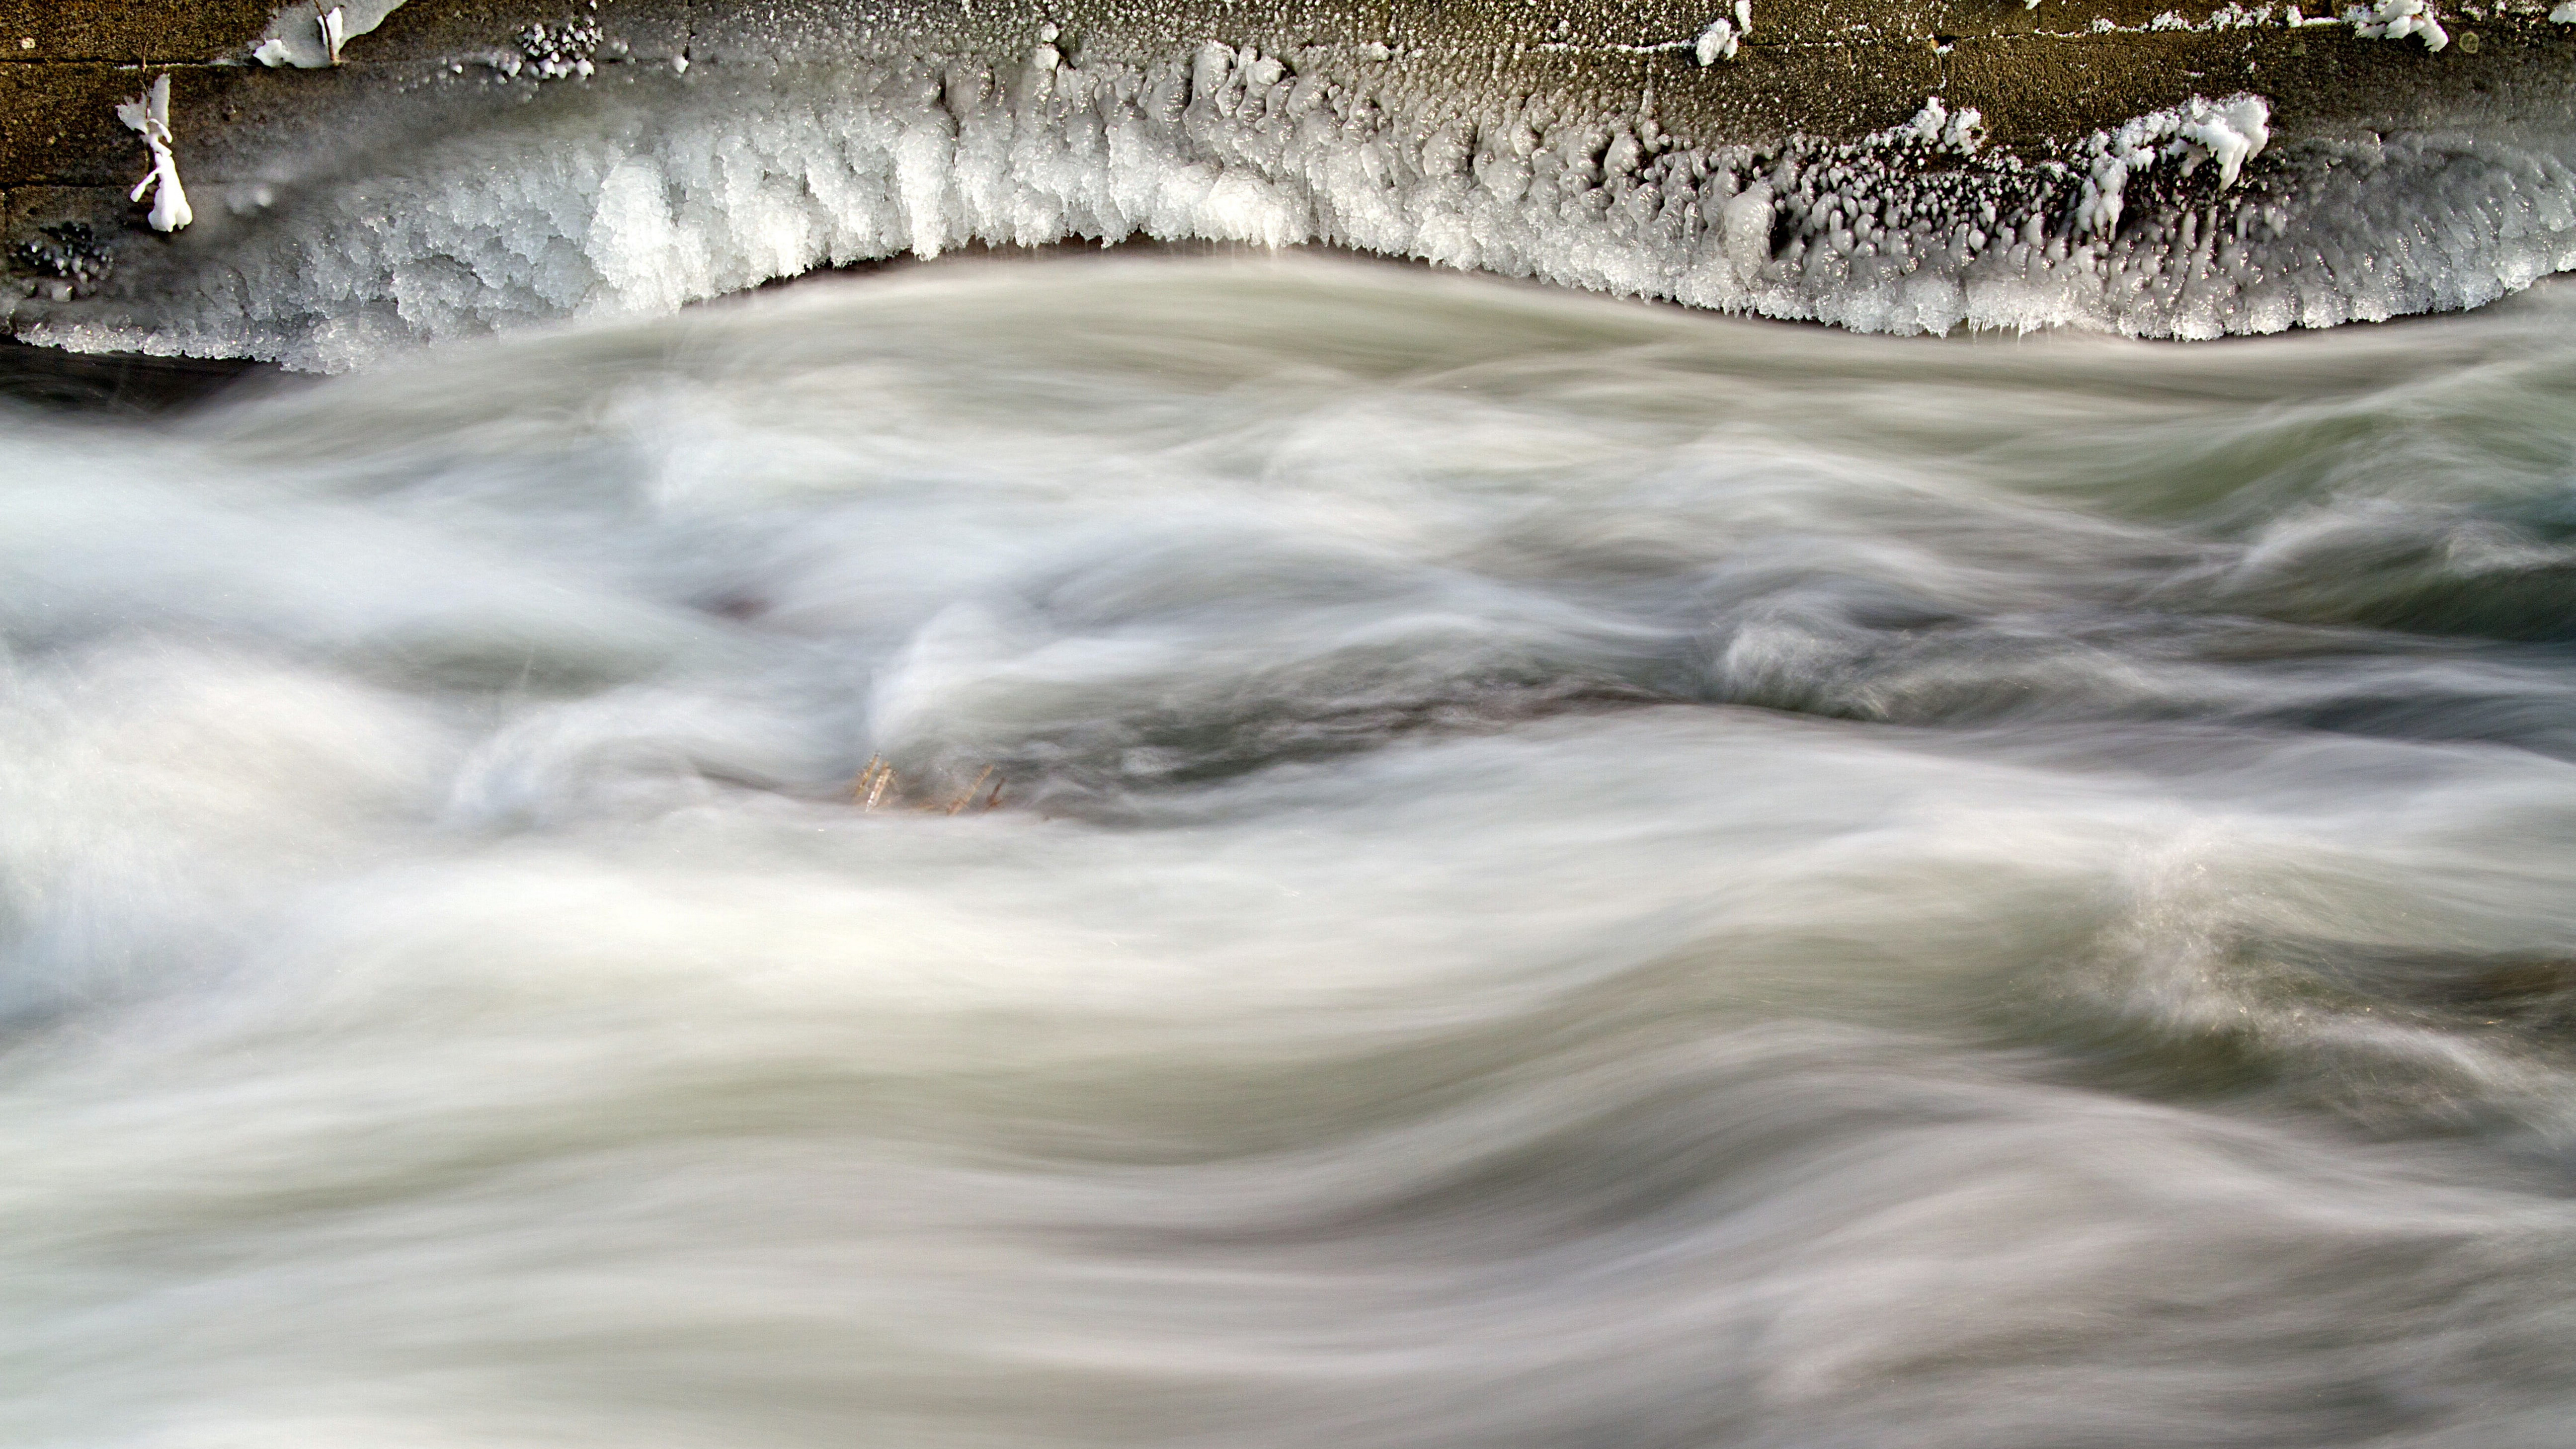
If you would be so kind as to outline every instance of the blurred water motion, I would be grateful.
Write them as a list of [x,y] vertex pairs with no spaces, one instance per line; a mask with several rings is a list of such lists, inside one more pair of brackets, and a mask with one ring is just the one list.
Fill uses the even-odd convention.
[[2067,338],[1896,341],[1699,316],[1347,261],[1167,259],[929,266],[457,351],[166,418],[17,411],[0,434],[0,1376],[0,1441],[33,1449],[895,1446],[2538,1446],[2565,1442],[2576,1385],[2576,291],[2550,288],[2470,318],[2186,348]]

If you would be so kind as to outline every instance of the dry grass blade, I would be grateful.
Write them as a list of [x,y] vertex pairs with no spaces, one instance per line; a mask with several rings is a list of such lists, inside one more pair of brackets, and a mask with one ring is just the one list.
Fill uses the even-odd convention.
[[872,756],[854,786],[854,797],[864,810],[872,811],[876,809],[885,795],[894,777],[894,769],[879,756]]
[[[874,811],[885,801],[897,773],[882,755],[872,755],[852,785],[852,798],[864,811]],[[955,816],[974,803],[989,779],[993,788],[983,799],[982,809],[988,811],[998,807],[1005,781],[996,778],[997,767],[987,765],[965,791],[943,806],[933,803],[917,806],[919,810]]]
[[980,793],[986,780],[992,777],[996,767],[988,765],[970,786],[947,807],[946,813],[953,816],[958,813]]

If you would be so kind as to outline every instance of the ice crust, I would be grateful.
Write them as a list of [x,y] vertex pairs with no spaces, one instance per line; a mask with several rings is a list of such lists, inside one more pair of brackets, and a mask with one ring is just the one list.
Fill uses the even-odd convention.
[[2063,325],[2153,336],[2211,337],[2477,305],[2576,262],[2576,186],[2565,136],[2436,135],[2270,146],[2261,97],[2200,98],[2098,134],[2065,159],[2031,159],[1979,144],[1975,114],[1930,101],[1914,121],[1850,144],[1689,147],[1662,131],[1651,102],[1613,116],[1535,100],[1471,110],[1435,90],[1376,84],[1382,65],[1363,49],[1276,55],[1213,43],[1155,66],[1082,65],[1069,45],[1034,37],[1018,66],[912,61],[653,73],[653,84],[579,80],[531,88],[516,118],[387,159],[373,154],[263,187],[255,216],[227,215],[222,236],[119,271],[117,294],[17,318],[20,336],[75,347],[260,356],[308,369],[343,370],[393,350],[560,317],[662,311],[819,268],[964,247],[1152,237],[1278,246],[1320,243],[1630,295],[1892,333]]

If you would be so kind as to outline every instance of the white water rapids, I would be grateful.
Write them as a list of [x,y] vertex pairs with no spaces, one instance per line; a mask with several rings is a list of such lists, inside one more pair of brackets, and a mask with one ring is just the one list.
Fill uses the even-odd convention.
[[[2576,1398],[2576,294],[2552,286],[2477,316],[2190,348],[2072,337],[1895,340],[1713,317],[1371,263],[1174,257],[937,265],[818,282],[672,317],[463,346],[160,420],[16,411],[0,450],[0,1442],[23,1449],[763,1449],[792,1446],[1600,1449],[2559,1445]],[[874,756],[894,770],[873,811],[853,791]]]

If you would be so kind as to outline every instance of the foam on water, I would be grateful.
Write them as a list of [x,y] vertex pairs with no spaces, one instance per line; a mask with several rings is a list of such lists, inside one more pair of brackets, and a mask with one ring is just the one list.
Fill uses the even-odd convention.
[[[0,1355],[0,1440],[56,1446],[1589,1445],[2546,1444],[2576,1405],[2569,1142],[2576,1139],[2576,675],[2568,661],[2576,359],[2561,291],[2464,320],[2181,351],[2098,339],[1901,341],[1727,320],[1356,262],[955,263],[434,355],[154,424],[20,414],[0,436]],[[897,772],[875,811],[852,797],[872,756]]]

